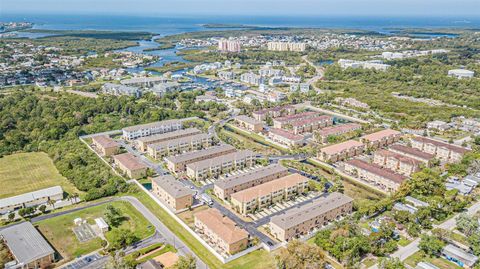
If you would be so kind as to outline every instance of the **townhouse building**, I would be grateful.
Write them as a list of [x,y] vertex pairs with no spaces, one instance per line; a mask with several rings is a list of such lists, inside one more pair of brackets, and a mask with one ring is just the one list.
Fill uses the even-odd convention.
[[178,130],[183,128],[182,124],[182,120],[168,120],[155,122],[127,127],[122,129],[123,135],[124,140],[133,140],[140,137],[150,136],[151,135],[165,133]]
[[121,170],[123,174],[127,175],[128,177],[132,179],[136,179],[141,178],[146,176],[147,168],[147,166],[142,163],[139,159],[130,153],[126,153],[122,154],[116,155],[113,156],[114,162],[117,168]]
[[96,150],[97,151],[102,155],[105,156],[110,156],[115,154],[119,151],[120,147],[119,143],[118,143],[108,136],[106,135],[98,135],[93,137],[92,138],[92,144]]
[[418,149],[398,144],[394,144],[389,147],[390,152],[391,151],[403,155],[422,162],[422,163],[428,167],[431,163],[435,157],[435,155],[433,154],[427,153]]
[[192,206],[193,202],[193,191],[187,187],[170,175],[156,177],[152,179],[152,192],[162,201],[168,205],[168,206],[176,211],[186,209]]
[[249,131],[255,132],[259,132],[263,130],[263,123],[260,121],[250,117],[243,115],[239,115],[234,118],[235,123],[240,126],[240,127]]
[[306,111],[308,112],[304,112],[296,114],[289,115],[273,119],[274,128],[280,128],[278,129],[286,128],[286,126],[296,121],[301,121],[303,120],[315,118],[319,116],[319,113],[310,111]]
[[374,154],[373,163],[378,165],[389,169],[403,175],[408,176],[420,170],[420,167],[423,163],[420,161],[400,154],[389,150],[379,149]]
[[276,238],[281,241],[286,242],[312,233],[316,230],[327,225],[331,222],[337,220],[341,217],[351,214],[353,210],[353,199],[340,193],[334,192],[310,201],[307,203],[300,206],[289,209],[280,214],[276,215],[271,218],[269,223],[270,233]]
[[391,170],[380,166],[376,164],[371,164],[365,161],[357,159],[353,159],[345,162],[344,167],[345,171],[365,181],[374,186],[384,190],[388,192],[393,192],[397,190],[400,186],[407,178],[406,176],[398,174]]
[[188,128],[186,129],[182,129],[170,132],[138,138],[136,141],[138,147],[142,152],[146,152],[147,150],[148,145],[162,142],[179,138],[186,137],[199,134],[203,132],[195,128]]
[[430,154],[433,154],[438,159],[445,162],[452,162],[450,163],[458,162],[462,159],[464,154],[470,151],[470,150],[462,147],[435,140],[428,138],[418,136],[414,136],[411,140],[412,147]]
[[253,118],[257,120],[262,121],[266,120],[268,118],[274,118],[286,116],[295,114],[296,110],[293,106],[288,105],[286,106],[281,106],[255,111],[252,114]]
[[291,174],[247,189],[231,194],[231,202],[234,209],[239,213],[245,215],[269,206],[273,204],[293,198],[307,190],[308,184],[308,179],[300,174]]
[[317,117],[295,121],[291,123],[291,128],[294,134],[301,134],[314,131],[328,126],[332,126],[333,124],[333,119],[331,116],[323,115],[322,115]]
[[318,159],[325,162],[330,162],[334,163],[335,162],[340,161],[359,155],[363,153],[365,149],[365,145],[363,143],[353,140],[349,140],[344,142],[321,148],[317,156]]
[[380,131],[370,134],[361,137],[361,141],[365,144],[367,148],[374,149],[380,148],[385,146],[390,145],[398,141],[402,135],[402,133],[398,131],[390,129]]
[[275,142],[277,142],[286,145],[290,147],[301,146],[304,144],[304,136],[295,134],[286,130],[277,128],[271,128],[268,134],[268,138]]
[[323,128],[315,133],[315,139],[319,142],[324,143],[328,142],[328,137],[333,136],[339,136],[357,130],[359,130],[363,127],[359,124],[355,123],[349,123],[345,124],[339,125]]
[[179,138],[148,145],[147,148],[147,152],[152,158],[159,159],[165,156],[172,155],[180,154],[186,152],[203,149],[207,148],[213,145],[213,137],[209,134],[202,133],[194,135]]

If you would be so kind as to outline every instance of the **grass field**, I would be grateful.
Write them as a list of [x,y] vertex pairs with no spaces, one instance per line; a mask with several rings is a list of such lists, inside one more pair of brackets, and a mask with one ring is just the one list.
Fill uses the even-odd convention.
[[0,199],[3,198],[54,186],[59,185],[68,193],[75,192],[79,194],[81,193],[65,178],[60,174],[46,153],[38,152],[32,153],[21,153],[5,156],[0,159],[0,184],[3,186],[0,189]]
[[422,261],[431,263],[441,269],[460,269],[461,267],[445,259],[437,257],[431,257],[420,250],[416,252],[405,260],[404,263],[412,267],[415,267],[417,263],[421,262]]
[[[74,219],[79,217],[87,220],[90,224],[94,224],[94,219],[98,217],[102,217],[108,204],[104,204],[65,215],[52,218],[36,223],[37,227],[54,248],[60,253],[63,258],[62,262],[68,261],[78,256],[86,254],[101,248],[101,238],[96,238],[84,243],[80,243],[77,239],[72,229],[74,225]],[[132,206],[128,202],[120,201],[108,203],[119,209],[126,218],[118,228],[124,228],[132,231],[140,238],[146,238],[154,233],[154,228],[150,227],[150,223]],[[110,231],[105,235],[108,240]]]
[[181,226],[165,211],[153,200],[145,193],[141,191],[132,195],[136,197],[150,210],[174,233],[199,257],[212,269],[218,268],[231,269],[260,269],[275,268],[274,253],[269,253],[264,250],[258,250],[248,254],[240,258],[226,264],[222,263],[216,258],[197,240]]

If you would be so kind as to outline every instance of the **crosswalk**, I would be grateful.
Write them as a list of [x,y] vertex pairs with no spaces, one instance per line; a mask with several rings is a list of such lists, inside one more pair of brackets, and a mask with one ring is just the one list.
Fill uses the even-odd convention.
[[295,199],[296,200],[288,201],[284,201],[280,203],[274,204],[274,205],[267,208],[263,208],[261,211],[251,214],[246,215],[255,221],[259,220],[274,214],[295,206],[302,202],[304,202],[308,200],[310,200],[316,196],[316,194],[315,193],[311,193],[306,196],[300,196]]

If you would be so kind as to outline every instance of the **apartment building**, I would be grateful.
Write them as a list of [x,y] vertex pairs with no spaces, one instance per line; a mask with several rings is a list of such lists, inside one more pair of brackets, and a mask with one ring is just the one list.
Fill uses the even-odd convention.
[[387,146],[392,144],[398,141],[402,135],[402,133],[398,131],[390,129],[380,131],[370,134],[361,137],[361,140],[368,148],[375,149]]
[[220,175],[225,174],[231,171],[238,170],[253,166],[255,163],[255,153],[249,150],[242,150],[213,158],[189,164],[186,167],[187,176],[192,179],[197,180],[203,180],[209,178],[215,178]]
[[183,137],[171,140],[164,141],[159,143],[151,144],[147,146],[147,152],[152,158],[159,159],[165,156],[179,154],[190,151],[204,149],[209,147],[213,145],[213,137],[209,134],[201,133],[195,135]]
[[288,105],[286,106],[281,106],[255,111],[252,114],[253,118],[257,120],[262,121],[266,120],[268,118],[274,118],[286,116],[295,114],[296,110],[293,106]]
[[110,156],[115,154],[119,151],[120,147],[120,145],[115,141],[113,139],[106,135],[99,135],[92,137],[92,144],[94,147],[101,155],[106,156]]
[[241,128],[254,132],[259,132],[263,130],[263,123],[260,121],[250,117],[243,115],[239,115],[234,118],[234,120],[238,126],[239,125]]
[[301,146],[304,144],[304,137],[301,135],[294,134],[290,132],[283,129],[273,128],[271,128],[268,134],[268,137],[273,141],[286,145],[290,147]]
[[328,137],[333,136],[339,136],[357,130],[359,130],[363,127],[359,124],[355,123],[349,123],[345,124],[339,125],[323,128],[315,133],[315,137],[318,142],[325,143],[328,141]]
[[301,134],[314,131],[328,126],[332,126],[333,124],[333,118],[330,116],[324,115],[323,115],[316,117],[292,122],[291,124],[291,128],[294,134]]
[[264,78],[257,74],[250,72],[242,74],[241,73],[240,80],[241,82],[253,85],[257,85],[257,86],[264,83]]
[[241,51],[241,42],[239,41],[234,40],[220,39],[218,42],[218,47],[219,51],[224,52],[233,52],[237,53]]
[[287,242],[293,239],[307,235],[324,226],[328,225],[329,222],[334,221],[353,212],[353,199],[340,193],[334,192],[312,200],[306,204],[290,209],[278,215],[273,216],[269,221],[270,232],[274,237],[281,241]]
[[464,154],[471,150],[461,147],[457,146],[443,142],[427,138],[418,136],[414,136],[411,140],[412,147],[430,154],[434,154],[436,158],[446,162],[458,162],[462,159]]
[[102,87],[101,89],[102,93],[109,95],[120,96],[130,96],[135,98],[139,98],[142,94],[141,90],[137,87],[132,87],[119,84],[109,83],[105,83]]
[[335,162],[339,161],[362,154],[365,150],[365,146],[363,143],[353,140],[349,140],[344,142],[329,146],[321,148],[317,156],[318,159],[325,162]]
[[176,180],[173,176],[169,175],[162,176],[156,177],[152,179],[152,192],[171,208],[176,211],[188,208],[192,206],[193,202],[193,191],[189,188],[183,185],[180,181]]
[[379,149],[374,154],[373,163],[378,165],[389,169],[403,175],[408,176],[420,170],[420,167],[423,163],[420,161],[400,154],[389,150]]
[[284,116],[285,117],[273,118],[274,128],[280,128],[278,129],[286,128],[286,126],[296,121],[301,121],[303,120],[315,118],[319,116],[319,113],[309,111],[311,112],[304,112],[296,114]]
[[31,207],[40,205],[45,204],[49,201],[58,201],[63,199],[63,189],[59,186],[55,186],[53,187],[47,188],[10,197],[0,199],[0,214],[5,214],[23,208],[27,207]]
[[197,151],[184,153],[179,155],[166,157],[165,160],[168,168],[171,172],[175,173],[186,172],[186,165],[208,159],[211,159],[220,156],[235,152],[237,150],[232,146],[227,144],[223,144],[218,146],[214,146],[209,148]]
[[368,182],[368,183],[387,191],[392,192],[396,191],[400,186],[407,178],[406,176],[398,174],[389,169],[385,168],[375,164],[371,164],[362,160],[357,159],[353,159],[345,162],[344,167],[345,171],[359,178]]
[[182,120],[168,120],[155,122],[127,127],[122,129],[123,133],[123,138],[126,140],[133,140],[138,138],[152,135],[157,134],[165,133],[178,130],[183,128],[182,124]]
[[113,155],[114,163],[118,169],[119,169],[130,178],[135,179],[141,178],[146,176],[147,168],[147,166],[142,163],[139,159],[130,153],[123,153],[125,154]]
[[235,222],[229,218],[225,216],[218,210],[214,208],[210,208],[208,209],[194,214],[194,223],[196,232],[200,234],[210,246],[214,247],[218,251],[222,253],[233,254],[240,252],[248,247],[249,239],[249,235],[247,231],[237,226]]
[[195,128],[188,128],[186,129],[182,129],[175,131],[144,137],[138,138],[136,141],[138,148],[143,152],[147,151],[147,149],[148,145],[149,145],[166,141],[199,134],[203,132]]
[[273,204],[293,198],[307,190],[308,182],[307,178],[299,174],[291,174],[247,189],[231,194],[231,202],[234,209],[239,213],[245,215],[256,211]]
[[219,180],[215,182],[213,190],[215,195],[221,199],[226,200],[230,199],[231,194],[268,182],[288,175],[288,169],[278,164],[273,164],[268,166],[267,166],[256,169],[250,171],[225,178]]
[[280,42],[268,42],[267,45],[268,50],[275,51],[291,51],[302,52],[306,50],[306,43],[300,42],[282,42],[278,41]]
[[418,149],[398,144],[394,144],[389,147],[389,150],[403,155],[420,161],[426,165],[427,166],[429,166],[431,162],[435,157],[435,155],[433,154],[427,153]]

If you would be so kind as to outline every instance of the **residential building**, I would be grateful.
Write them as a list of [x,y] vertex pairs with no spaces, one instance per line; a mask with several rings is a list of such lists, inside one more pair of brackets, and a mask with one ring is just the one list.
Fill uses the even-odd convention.
[[241,43],[240,41],[234,40],[220,39],[218,42],[218,50],[222,52],[233,52],[237,53],[241,51]]
[[114,155],[113,157],[115,165],[125,174],[130,178],[135,179],[141,178],[146,176],[147,168],[147,166],[142,163],[139,159],[132,154],[130,153],[123,153],[125,154]]
[[371,164],[362,160],[356,159],[351,159],[353,160],[346,161],[344,167],[345,171],[375,186],[384,190],[393,192],[397,190],[400,186],[407,178],[407,177],[396,173],[389,169],[383,168],[380,166],[375,164]]
[[92,137],[92,143],[94,147],[101,155],[106,156],[110,156],[115,154],[119,151],[120,147],[119,143],[118,143],[108,136],[106,135],[99,135]]
[[386,71],[390,66],[391,65],[385,64],[383,64],[383,62],[377,60],[369,61],[361,61],[353,60],[339,59],[338,63],[342,69],[351,68],[355,68],[374,69],[380,71]]
[[288,169],[278,164],[271,164],[271,165],[259,168],[235,175],[218,180],[214,184],[214,189],[213,187],[214,194],[222,200],[226,200],[230,199],[231,194],[277,179],[288,175]]
[[49,268],[55,261],[55,251],[44,238],[30,222],[23,222],[2,228],[0,231],[0,236],[15,260],[5,264],[5,269],[24,269]]
[[278,41],[280,42],[268,42],[267,45],[268,50],[275,51],[293,51],[302,52],[306,50],[306,43],[300,42],[282,42]]
[[361,138],[362,141],[368,148],[373,149],[381,148],[394,143],[398,141],[402,135],[402,133],[398,131],[390,129],[385,129],[387,130],[382,130],[374,133],[363,136]]
[[333,118],[330,116],[325,115],[321,115],[321,116],[295,121],[294,120],[291,124],[291,129],[292,129],[294,134],[302,134],[308,132],[313,132],[313,131],[333,125]]
[[168,169],[174,173],[180,173],[186,171],[186,166],[189,164],[209,159],[235,152],[237,150],[232,146],[227,144],[223,144],[218,146],[214,146],[209,148],[197,151],[189,152],[179,155],[166,157],[165,159]]
[[275,118],[273,119],[274,127],[275,128],[284,128],[292,123],[296,121],[301,121],[303,120],[315,118],[319,116],[319,113],[309,111],[311,112],[304,112],[296,114]]
[[359,130],[363,127],[359,124],[355,123],[346,123],[348,124],[337,125],[329,127],[323,128],[315,133],[315,137],[318,142],[324,143],[328,142],[328,137],[339,136],[357,130]]
[[245,73],[240,76],[240,81],[251,85],[255,85],[257,86],[264,83],[264,78],[252,72],[247,72],[249,73]]
[[203,133],[201,131],[195,128],[188,128],[186,129],[180,129],[176,131],[169,132],[143,137],[138,138],[136,141],[138,147],[142,152],[146,152],[148,147],[148,145],[159,143],[166,141],[174,140],[180,138],[187,137]]
[[448,71],[448,76],[456,77],[456,78],[460,79],[469,78],[473,78],[474,76],[474,71],[472,71],[464,69],[454,69]]
[[334,192],[312,200],[305,204],[287,210],[280,214],[273,216],[270,220],[269,225],[271,234],[279,240],[286,242],[302,236],[307,235],[324,226],[328,225],[329,222],[334,221],[344,216],[351,214],[353,210],[353,199],[340,193]]
[[431,162],[435,157],[435,155],[433,154],[427,153],[418,149],[398,144],[394,144],[389,147],[389,150],[417,160],[418,160],[422,162],[427,166],[429,166]]
[[415,268],[416,269],[440,269],[440,268],[430,263],[426,262],[419,262]]
[[304,144],[304,138],[302,135],[298,135],[282,129],[276,128],[271,128],[268,134],[269,139],[276,142],[286,145],[290,147],[301,146]]
[[217,75],[221,80],[225,80],[227,81],[235,79],[235,73],[234,73],[230,71],[219,71],[217,74]]
[[239,213],[245,215],[269,206],[273,204],[293,198],[306,191],[308,184],[308,178],[304,177],[299,174],[291,174],[247,189],[231,194],[231,198],[230,200],[234,209]]
[[363,153],[365,149],[365,145],[363,143],[353,140],[349,140],[344,142],[329,146],[320,149],[317,157],[322,161],[327,162],[335,162],[343,160],[359,155]]
[[462,159],[464,154],[471,150],[461,147],[457,146],[443,142],[419,136],[415,136],[411,139],[412,147],[430,154],[434,154],[436,158],[446,162],[458,162]]
[[196,150],[204,149],[209,147],[213,145],[213,136],[209,134],[204,133],[200,133],[195,135],[187,136],[165,141],[147,145],[147,153],[155,159],[159,159],[165,156],[174,155]]
[[153,77],[136,77],[128,79],[122,80],[119,82],[123,85],[129,86],[140,87],[149,88],[155,86],[155,85],[167,82],[167,78],[159,76],[155,76]]
[[448,123],[443,121],[436,120],[427,123],[427,128],[430,129],[435,129],[441,131],[445,131],[451,128],[451,127]]
[[102,87],[101,91],[105,94],[119,96],[125,95],[130,96],[137,98],[141,97],[142,93],[139,88],[135,87],[126,86],[121,84],[105,83]]
[[420,161],[400,154],[389,150],[379,149],[374,154],[374,158],[372,162],[382,167],[384,167],[403,175],[408,176],[420,170],[420,167],[423,163]]
[[247,231],[237,226],[235,222],[229,218],[225,216],[218,210],[214,208],[211,208],[194,214],[194,221],[195,229],[206,242],[217,250],[223,253],[232,254],[240,252],[248,247],[249,235]]
[[280,91],[269,91],[266,96],[268,101],[274,103],[281,102],[281,101],[286,99],[286,94]]
[[126,140],[133,140],[137,138],[142,137],[174,131],[181,129],[183,129],[182,122],[187,119],[180,120],[175,119],[173,120],[167,120],[138,125],[127,127],[122,129],[123,133],[123,138]]
[[239,115],[234,118],[235,121],[240,127],[249,131],[256,132],[256,133],[262,131],[263,129],[263,123],[260,121],[250,117],[243,115]]
[[177,211],[181,210],[186,209],[192,206],[193,202],[193,191],[170,175],[164,175],[152,179],[152,192],[171,208]]
[[51,187],[27,193],[21,194],[16,196],[0,199],[0,214],[4,214],[15,211],[22,208],[31,207],[46,204],[50,201],[58,201],[63,199],[63,189],[59,186]]
[[454,245],[450,244],[448,244],[443,248],[442,253],[442,254],[446,259],[451,261],[457,264],[461,267],[466,268],[473,268],[476,263],[477,263],[479,258],[473,254],[469,253],[462,249]]
[[268,118],[274,118],[286,116],[295,114],[296,109],[292,106],[288,105],[289,106],[281,106],[255,111],[251,115],[257,120],[262,121],[267,119]]
[[191,163],[186,166],[187,176],[192,179],[197,180],[204,180],[208,178],[214,178],[231,171],[238,170],[253,166],[255,162],[255,153],[249,150],[242,150],[213,158],[193,163]]
[[218,102],[219,100],[216,96],[208,95],[199,95],[201,96],[196,96],[195,101],[196,105],[197,104],[208,102]]

